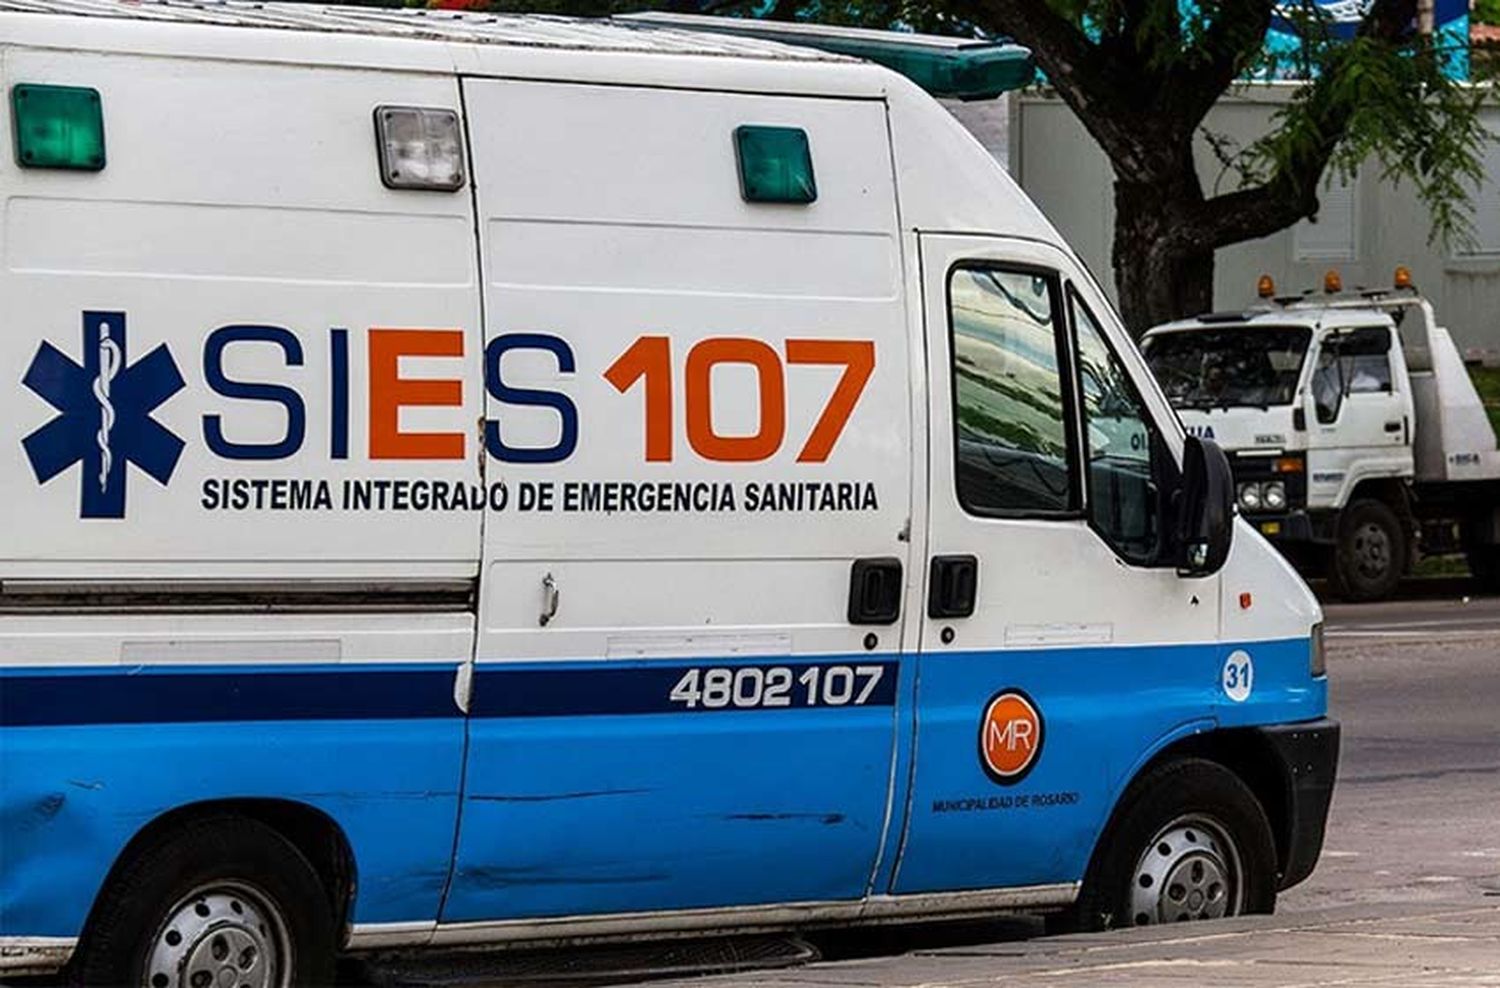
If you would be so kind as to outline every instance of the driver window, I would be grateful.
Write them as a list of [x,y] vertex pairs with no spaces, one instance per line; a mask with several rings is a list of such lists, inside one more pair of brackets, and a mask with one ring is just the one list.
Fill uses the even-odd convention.
[[1344,392],[1343,367],[1338,358],[1337,347],[1326,340],[1320,351],[1311,384],[1316,410],[1317,421],[1321,424],[1331,424],[1337,419]]
[[1393,389],[1389,353],[1391,346],[1391,335],[1384,327],[1365,327],[1328,336],[1322,342],[1312,381],[1312,388],[1318,420],[1322,425],[1336,422],[1344,396],[1354,394],[1391,393]]
[[1379,393],[1392,391],[1392,383],[1389,354],[1391,343],[1390,334],[1383,328],[1371,327],[1356,330],[1341,339],[1339,351],[1345,366],[1345,376],[1349,393]]
[[1079,394],[1081,399],[1084,450],[1087,467],[1087,515],[1090,523],[1123,558],[1130,562],[1149,563],[1155,559],[1159,540],[1157,503],[1154,490],[1153,439],[1149,418],[1132,381],[1108,345],[1104,332],[1083,302],[1069,289],[1069,304],[1075,329]]
[[1066,422],[1059,326],[1061,319],[1057,284],[1053,276],[1033,271],[976,265],[955,267],[950,276],[949,289],[957,494],[964,509],[978,515],[1054,515],[1077,512],[1078,496]]

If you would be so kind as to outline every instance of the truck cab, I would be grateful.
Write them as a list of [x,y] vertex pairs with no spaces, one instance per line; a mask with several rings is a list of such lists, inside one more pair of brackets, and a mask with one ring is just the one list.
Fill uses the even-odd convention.
[[1218,443],[1230,457],[1238,509],[1259,532],[1274,542],[1306,575],[1328,577],[1341,596],[1358,600],[1383,599],[1422,555],[1466,551],[1475,576],[1492,583],[1495,577],[1497,480],[1500,461],[1494,433],[1451,337],[1401,268],[1391,290],[1345,292],[1332,271],[1321,293],[1277,298],[1268,279],[1262,279],[1263,302],[1242,311],[1214,313],[1157,326],[1141,342],[1149,363],[1189,433]]

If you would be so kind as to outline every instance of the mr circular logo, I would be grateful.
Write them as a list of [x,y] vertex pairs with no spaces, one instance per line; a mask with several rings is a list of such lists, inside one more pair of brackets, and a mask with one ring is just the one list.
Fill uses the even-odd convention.
[[1015,784],[1027,775],[1039,757],[1044,742],[1044,725],[1040,712],[1030,698],[1021,690],[1007,689],[997,694],[987,703],[981,721],[978,741],[981,766],[992,780],[1003,785]]

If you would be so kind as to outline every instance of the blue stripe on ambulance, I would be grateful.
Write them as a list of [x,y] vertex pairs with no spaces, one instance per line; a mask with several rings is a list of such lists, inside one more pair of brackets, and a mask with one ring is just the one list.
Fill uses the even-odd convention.
[[[1125,787],[1157,752],[1181,737],[1222,726],[1294,722],[1321,717],[1327,709],[1326,682],[1308,678],[1309,643],[1305,638],[1237,644],[1130,646],[928,654],[921,657],[913,791],[905,845],[892,891],[899,893],[1033,885],[1080,879],[1096,841]],[[1045,737],[1035,763],[1020,783],[1001,786],[987,776],[975,751],[983,703],[1002,689],[1024,690],[1045,721]],[[1219,680],[1225,656],[1238,648],[1252,655],[1258,680],[1249,698],[1240,704],[1226,699]]]
[[[458,716],[453,696],[455,666],[424,664],[419,666],[375,665],[309,667],[243,666],[210,667],[54,668],[0,672],[0,727],[63,725],[276,720],[406,719]],[[472,715],[479,717],[530,717],[681,712],[711,713],[737,709],[733,704],[685,706],[670,699],[672,688],[688,670],[748,664],[707,659],[683,663],[652,663],[484,667],[477,676]],[[897,663],[859,660],[858,669],[878,669],[881,674],[858,706],[891,706],[895,700]],[[841,663],[803,661],[753,663],[757,667],[786,669],[793,684],[811,669],[829,669]],[[805,689],[788,689],[784,706],[758,706],[766,712],[810,707]]]
[[[772,902],[850,899],[873,892],[976,888],[1077,880],[1110,807],[1139,765],[1176,736],[1215,725],[1287,722],[1319,716],[1326,708],[1326,684],[1306,679],[1307,640],[955,653],[876,662],[863,655],[777,662],[774,657],[662,661],[481,664],[476,681],[459,851],[443,921],[498,919]],[[450,665],[277,666],[12,669],[0,675],[0,767],[6,780],[0,820],[0,918],[25,918],[28,935],[75,936],[113,859],[133,834],[163,812],[206,798],[276,798],[304,802],[333,818],[348,836],[358,868],[357,924],[438,918],[459,814],[466,723],[451,699],[456,662]],[[883,680],[862,705],[690,710],[666,699],[679,677],[692,668],[828,667],[880,665]],[[982,707],[995,690],[1024,689],[1047,721],[1045,748],[1023,782],[1003,788],[985,776],[974,749]],[[1247,702],[1229,702],[1218,685],[1222,659],[1238,647],[1253,654],[1258,683]],[[1026,808],[1001,809],[991,799],[1025,794]]]

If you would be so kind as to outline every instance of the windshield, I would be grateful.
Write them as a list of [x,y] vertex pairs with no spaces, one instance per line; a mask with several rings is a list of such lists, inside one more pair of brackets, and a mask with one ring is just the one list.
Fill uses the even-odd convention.
[[1293,400],[1299,373],[1312,333],[1306,327],[1237,327],[1164,333],[1145,340],[1144,350],[1148,363],[1173,405],[1180,408],[1286,405]]

